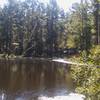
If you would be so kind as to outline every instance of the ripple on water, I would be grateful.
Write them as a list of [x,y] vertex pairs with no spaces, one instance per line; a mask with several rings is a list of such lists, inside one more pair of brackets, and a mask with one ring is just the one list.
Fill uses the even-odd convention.
[[[34,95],[31,94],[26,95],[28,94],[25,95],[22,95],[14,97],[12,100],[14,99],[15,100],[84,100],[85,98],[85,96],[81,94],[71,93],[67,95],[61,95],[51,96],[51,97],[45,94],[46,95],[42,94],[35,95],[33,94]],[[6,94],[1,94],[0,96],[0,100],[6,100],[10,100],[7,96]],[[7,99],[7,98],[8,98],[9,99]]]
[[85,98],[85,96],[80,94],[70,93],[72,94],[70,94],[66,96],[60,96],[50,97],[42,96],[37,99],[40,100],[84,100]]

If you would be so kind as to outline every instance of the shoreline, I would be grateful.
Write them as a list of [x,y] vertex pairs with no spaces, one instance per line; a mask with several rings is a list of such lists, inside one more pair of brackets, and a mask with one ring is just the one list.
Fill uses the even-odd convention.
[[48,61],[56,62],[60,63],[72,65],[86,66],[92,66],[94,65],[90,65],[86,63],[80,63],[76,61],[72,61],[69,59],[59,58],[55,57],[51,58],[47,57],[31,57],[17,56],[14,55],[12,57],[11,55],[6,57],[2,57],[1,55],[2,55],[4,54],[0,54],[0,61],[1,60],[8,60],[6,61],[11,60],[11,61],[14,60],[28,60],[26,59],[34,60],[38,60],[45,61],[43,60]]

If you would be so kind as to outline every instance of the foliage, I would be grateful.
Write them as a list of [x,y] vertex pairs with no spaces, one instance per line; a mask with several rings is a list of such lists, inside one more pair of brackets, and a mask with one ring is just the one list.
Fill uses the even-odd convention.
[[[75,62],[76,61],[89,64],[91,66],[84,66],[72,67],[72,75],[77,87],[76,86],[76,91],[77,91],[86,95],[88,100],[90,100],[89,97],[92,100],[97,100],[100,92],[100,87],[99,82],[100,84],[100,77],[99,79],[100,73],[100,46],[94,46],[100,44],[100,23],[99,25],[100,20],[100,16],[99,12],[100,10],[98,5],[100,4],[99,0],[87,0],[81,0],[81,3],[77,3],[73,4],[72,9],[70,9],[70,12],[66,13],[61,9],[58,6],[56,0],[49,0],[50,2],[46,5],[42,3],[38,0],[27,0],[20,2],[22,1],[16,0],[8,0],[8,4],[6,5],[2,8],[0,8],[0,52],[2,57],[6,58],[10,55],[22,55],[27,57],[32,56],[45,57],[45,56],[49,57],[58,56],[58,52],[61,56],[62,55],[64,50],[66,50],[70,48],[74,48],[78,50],[81,54],[76,57],[76,54],[73,58]],[[94,47],[91,49],[92,45]],[[64,51],[66,53],[67,51]]]
[[97,67],[82,66],[76,66],[78,67],[74,66],[76,67],[72,67],[72,75],[76,85],[76,92],[81,93],[85,95],[86,95],[87,100],[99,100],[100,92],[100,83],[99,85],[100,81],[100,69],[96,68]]
[[[58,6],[56,0],[49,0],[50,2],[46,5],[42,3],[38,0],[30,0],[20,1],[20,2],[16,0],[8,0],[8,4],[7,4],[2,8],[0,8],[0,54],[4,53],[11,54],[28,56],[58,56],[57,51],[58,53],[59,49],[63,51],[63,49],[72,48],[76,48],[81,50],[82,51],[84,50],[89,51],[89,48],[90,50],[92,44],[95,44],[91,41],[96,41],[95,38],[99,36],[94,25],[98,23],[96,21],[100,20],[96,18],[100,15],[95,14],[94,16],[94,11],[95,5],[93,1],[89,2],[85,0],[83,1],[85,2],[77,3],[73,4],[72,8],[70,12],[66,13],[61,9]],[[96,20],[95,22],[94,20],[95,18]]]
[[89,61],[89,62],[95,65],[100,66],[100,46],[99,45],[97,46],[92,46],[94,47],[90,50]]
[[[76,86],[76,92],[82,93],[82,94],[86,95],[87,100],[99,100],[100,96],[100,46],[95,46],[97,47],[93,47],[90,51],[91,52],[86,63],[89,65],[78,66],[80,65],[74,67],[73,65],[72,67],[72,76],[75,82]],[[81,60],[82,63],[82,60],[84,64],[84,61],[82,56],[81,56],[77,59],[80,60]]]

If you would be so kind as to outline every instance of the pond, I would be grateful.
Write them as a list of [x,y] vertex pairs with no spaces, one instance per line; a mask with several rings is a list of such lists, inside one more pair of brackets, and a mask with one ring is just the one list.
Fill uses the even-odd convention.
[[49,60],[41,59],[43,60],[37,59],[26,58],[24,59],[6,60],[0,60],[0,100],[83,100],[84,96],[80,94],[74,93],[74,89],[75,85],[71,77],[70,72],[70,65],[68,64],[57,62]]

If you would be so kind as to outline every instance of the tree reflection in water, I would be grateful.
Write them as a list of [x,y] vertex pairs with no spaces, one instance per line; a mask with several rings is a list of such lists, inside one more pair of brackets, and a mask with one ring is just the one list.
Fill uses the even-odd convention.
[[[67,65],[50,61],[41,60],[35,59],[18,59],[14,60],[1,60],[0,63],[0,90],[3,91],[1,90],[5,91],[5,94],[7,94],[7,100],[14,100],[16,98],[21,96],[22,97],[27,99],[23,99],[23,100],[32,100],[27,98],[37,98],[39,95],[44,94],[42,95],[47,95],[51,97],[59,94],[60,95],[65,95],[73,90],[73,83],[70,76],[70,67]],[[18,100],[22,100],[22,99],[18,99]]]

